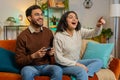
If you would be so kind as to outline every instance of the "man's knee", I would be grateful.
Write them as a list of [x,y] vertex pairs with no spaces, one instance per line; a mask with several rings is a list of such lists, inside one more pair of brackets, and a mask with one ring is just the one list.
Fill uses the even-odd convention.
[[56,73],[61,73],[62,75],[63,71],[62,68],[56,65],[53,65],[53,72]]
[[38,72],[37,69],[33,68],[35,67],[30,66],[26,66],[22,68],[21,71],[21,75],[33,75],[37,73]]

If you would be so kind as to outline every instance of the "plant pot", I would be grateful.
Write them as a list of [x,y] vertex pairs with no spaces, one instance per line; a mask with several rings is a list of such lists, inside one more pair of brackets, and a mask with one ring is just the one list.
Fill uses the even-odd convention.
[[105,36],[101,36],[101,41],[99,42],[104,43],[108,42],[107,41],[107,38]]
[[15,24],[15,23],[10,21],[6,21],[6,25],[11,25],[11,26]]
[[53,25],[56,25],[56,22],[53,22]]

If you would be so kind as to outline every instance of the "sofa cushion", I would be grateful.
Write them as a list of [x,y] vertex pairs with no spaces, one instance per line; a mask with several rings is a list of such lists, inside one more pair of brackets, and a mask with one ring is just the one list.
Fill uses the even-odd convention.
[[15,53],[12,52],[8,50],[1,48],[0,49],[0,72],[8,72],[19,73],[19,70],[16,65],[15,58]]
[[120,75],[120,59],[118,58],[113,58],[109,65],[109,69],[113,72],[114,72],[115,75],[117,80],[119,79]]
[[110,57],[110,55],[114,45],[113,43],[109,43],[103,44],[92,42],[88,42],[87,45],[85,52],[82,59],[96,59],[94,58],[99,59],[101,59],[103,62],[103,68],[107,68],[109,59]]
[[91,40],[87,40],[83,39],[82,42],[82,44],[80,54],[80,58],[82,58],[85,52],[87,45],[88,42],[94,42],[98,43],[98,42]]
[[[50,80],[50,77],[46,76],[37,76],[36,75],[35,80]],[[63,75],[62,80],[71,80],[71,78],[67,75]]]
[[8,72],[0,72],[0,80],[22,80],[21,75],[19,74]]

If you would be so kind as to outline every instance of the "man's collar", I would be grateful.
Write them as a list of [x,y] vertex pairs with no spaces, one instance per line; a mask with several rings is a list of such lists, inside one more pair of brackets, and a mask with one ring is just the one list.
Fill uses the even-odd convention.
[[43,27],[40,27],[37,32],[32,26],[29,26],[28,28],[32,34],[33,33],[36,32],[34,33],[42,32],[43,31]]

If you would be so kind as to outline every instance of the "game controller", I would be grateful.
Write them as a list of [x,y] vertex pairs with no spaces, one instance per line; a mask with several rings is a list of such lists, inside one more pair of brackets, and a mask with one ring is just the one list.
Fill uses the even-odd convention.
[[49,47],[44,50],[49,51],[51,50],[51,47]]

